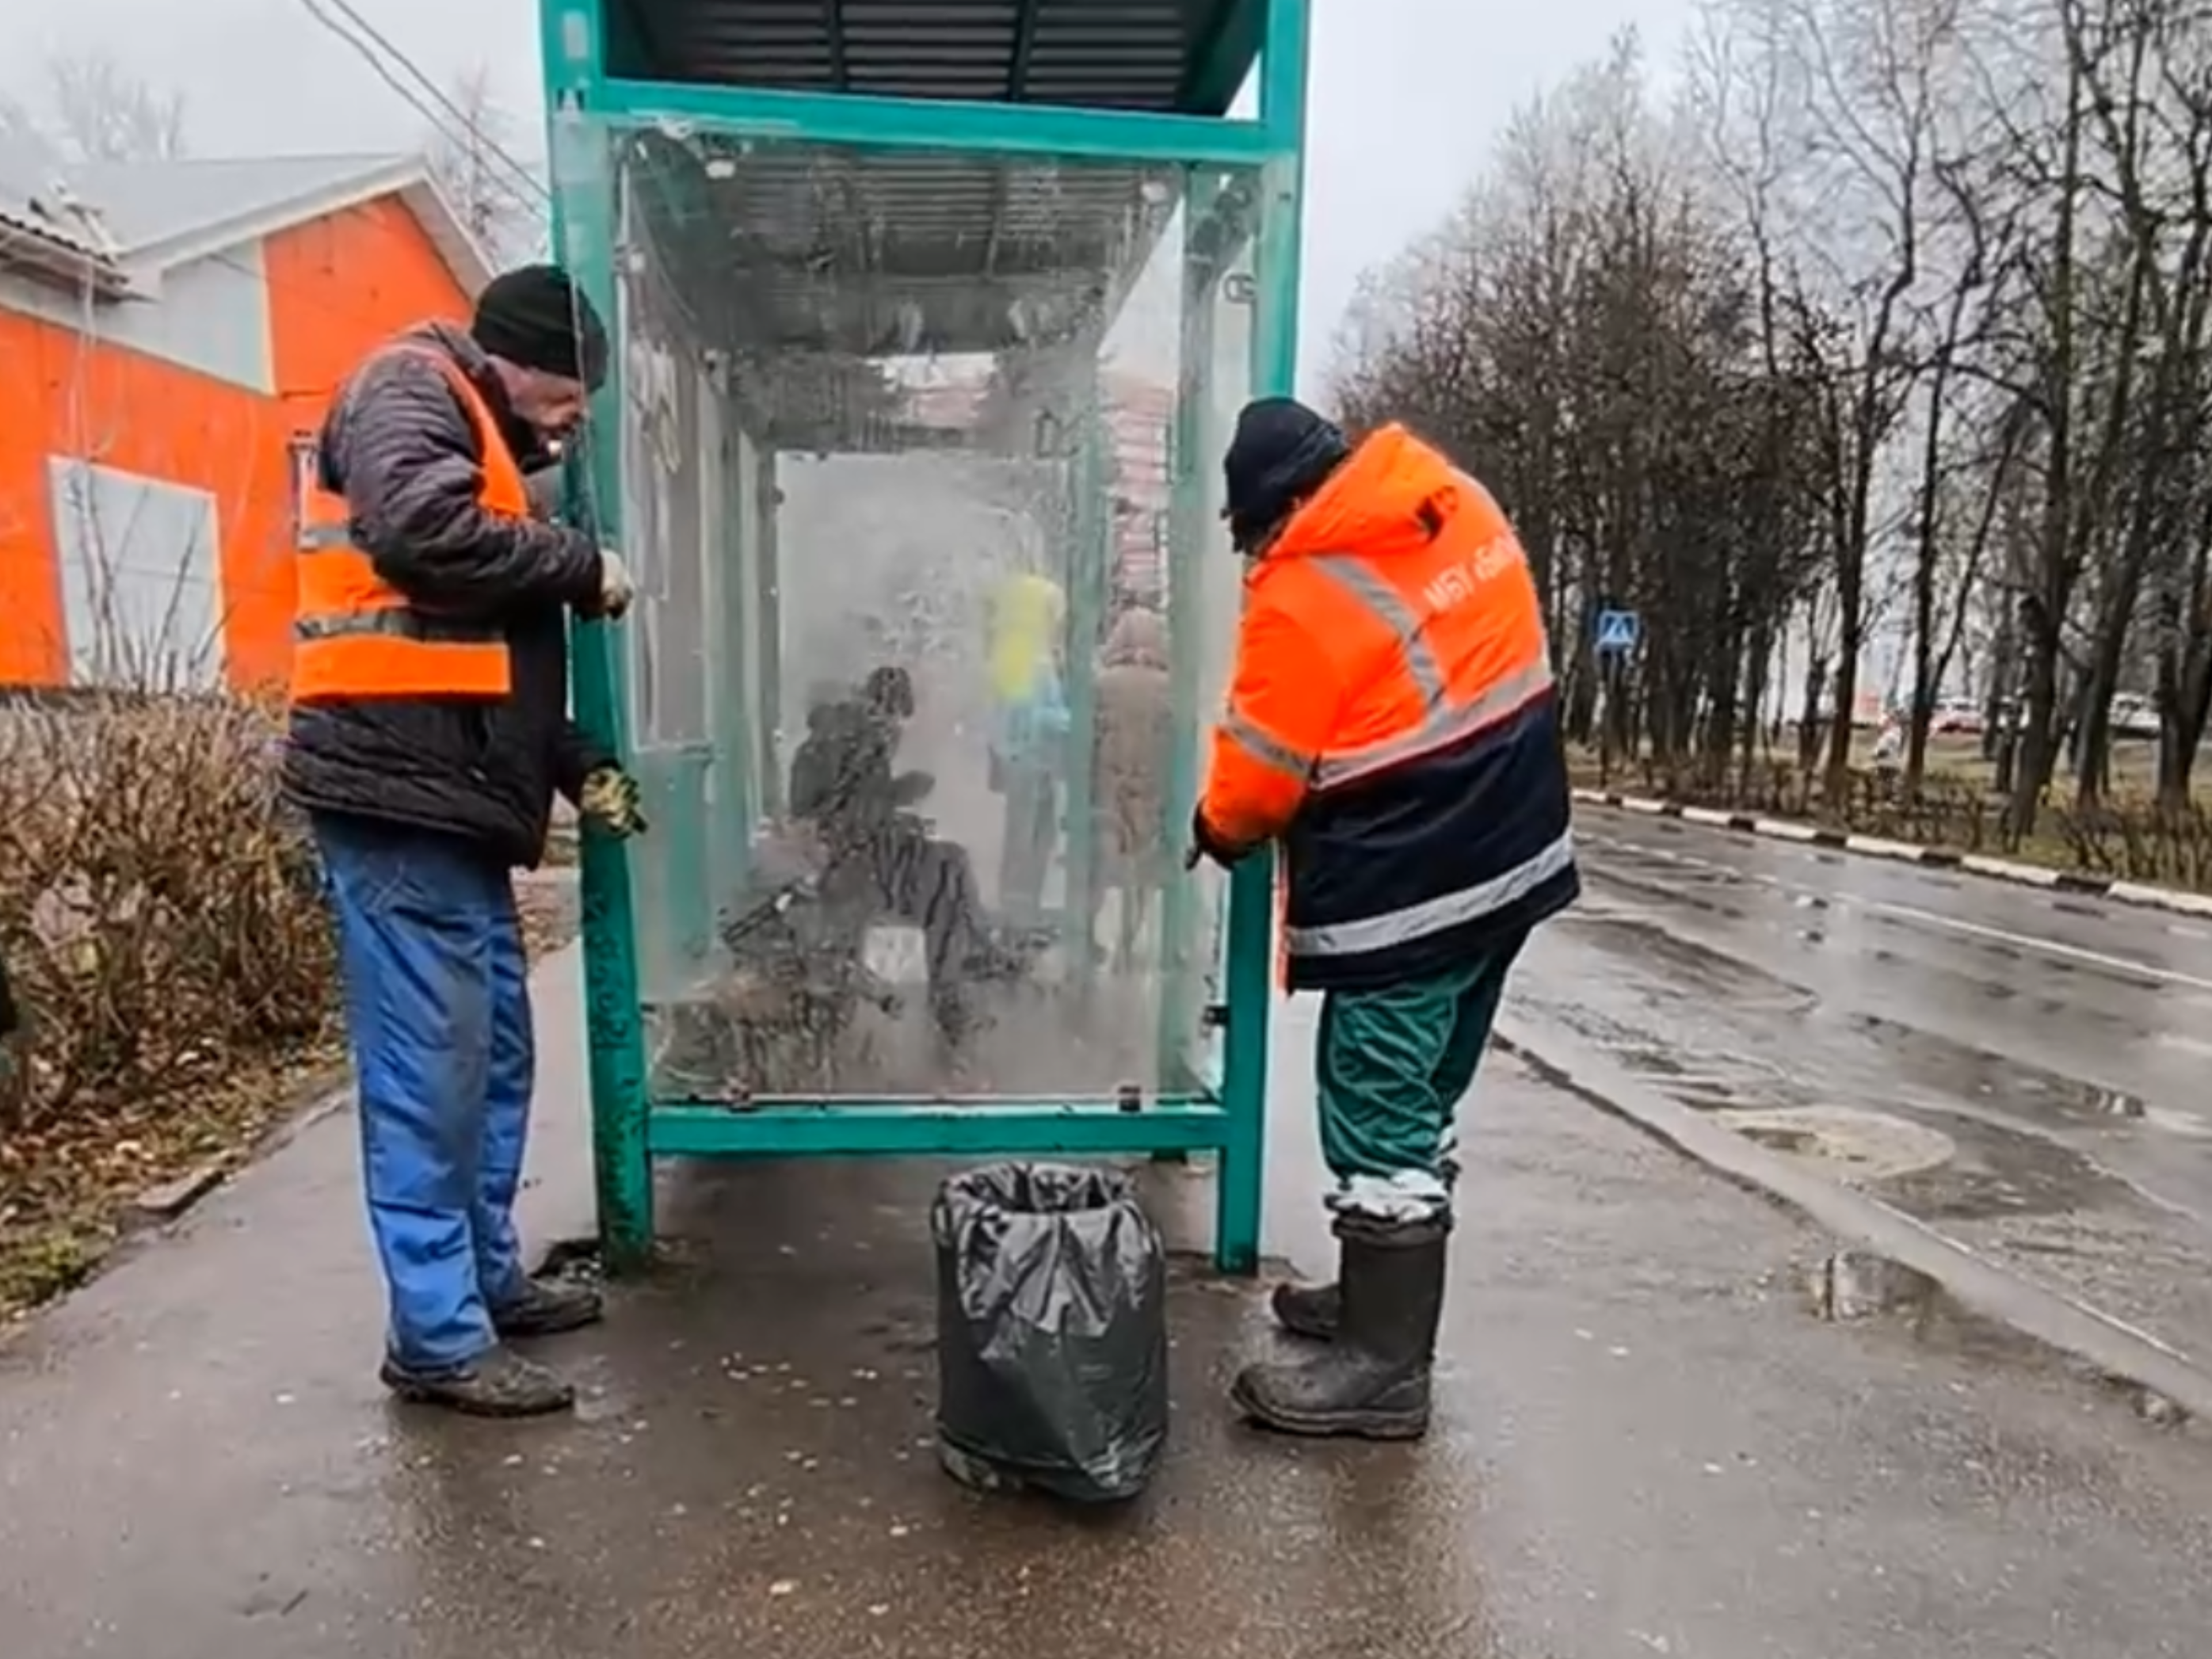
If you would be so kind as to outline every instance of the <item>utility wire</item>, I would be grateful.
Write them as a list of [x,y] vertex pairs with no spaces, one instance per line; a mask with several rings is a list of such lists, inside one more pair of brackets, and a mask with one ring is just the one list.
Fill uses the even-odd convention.
[[[349,46],[444,140],[485,154],[505,169],[509,187],[541,203],[550,201],[550,193],[544,181],[492,138],[419,67],[347,0],[301,0],[302,7],[315,21]],[[391,66],[394,65],[416,84],[407,85]]]
[[[302,0],[311,15],[349,45],[442,137],[452,142],[473,145],[506,167],[514,182],[541,198],[550,194],[541,181],[523,164],[482,131],[481,125],[349,0]],[[412,80],[420,92],[410,92],[386,66],[387,59]],[[438,106],[439,113],[423,107],[424,95]],[[345,21],[343,24],[328,15],[332,10]]]

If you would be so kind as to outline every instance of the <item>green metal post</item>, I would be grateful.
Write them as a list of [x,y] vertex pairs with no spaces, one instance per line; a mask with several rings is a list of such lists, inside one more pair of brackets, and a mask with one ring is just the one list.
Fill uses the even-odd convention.
[[[1273,989],[1273,859],[1255,856],[1233,872],[1230,902],[1223,1097],[1232,1127],[1222,1155],[1217,1188],[1217,1261],[1224,1271],[1246,1273],[1256,1270],[1264,1168],[1270,1003]],[[1307,87],[1310,0],[1271,0],[1261,66],[1260,122],[1280,155],[1264,165],[1251,379],[1255,395],[1285,395],[1295,391],[1299,277],[1304,113]]]
[[[599,1234],[605,1266],[613,1273],[634,1272],[650,1261],[654,1231],[648,1091],[641,1018],[630,866],[625,846],[587,833],[582,837],[580,882],[593,1146]],[[614,264],[619,210],[609,142],[589,125],[600,71],[602,21],[599,0],[568,0],[543,11],[543,51],[549,101],[549,139],[556,180],[554,244],[601,315],[611,321],[617,311]],[[580,726],[611,752],[628,760],[630,750],[619,667],[620,624],[579,623],[571,630],[575,714]],[[622,397],[618,355],[605,386],[594,398],[582,454],[599,521],[611,537],[620,535]]]

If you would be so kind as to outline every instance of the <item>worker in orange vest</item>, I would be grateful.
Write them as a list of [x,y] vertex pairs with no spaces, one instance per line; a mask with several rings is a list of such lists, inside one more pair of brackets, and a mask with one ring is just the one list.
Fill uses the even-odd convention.
[[1579,891],[1554,685],[1539,599],[1522,548],[1489,493],[1401,426],[1385,426],[1354,447],[1337,427],[1292,399],[1255,402],[1242,413],[1226,459],[1226,520],[1248,568],[1237,654],[1225,717],[1216,728],[1191,853],[1228,866],[1279,841],[1288,872],[1284,933],[1289,989],[1322,993],[1316,1050],[1318,1107],[1340,1270],[1334,1285],[1278,1287],[1272,1305],[1284,1327],[1329,1345],[1303,1362],[1249,1367],[1234,1382],[1234,1401],[1256,1423],[1290,1433],[1410,1439],[1425,1433],[1451,1216],[1454,1122],[1489,1037],[1510,968],[1534,925],[1571,904]]
[[483,1415],[537,1415],[571,1406],[572,1388],[508,1345],[593,1322],[601,1304],[588,1287],[533,1280],[523,1267],[514,1220],[533,1079],[532,1028],[511,871],[541,860],[556,791],[575,801],[587,824],[619,836],[642,830],[635,786],[567,717],[565,617],[618,617],[633,595],[623,560],[587,533],[550,522],[525,482],[579,422],[608,362],[605,328],[560,269],[539,265],[507,272],[485,288],[469,329],[430,323],[373,351],[334,398],[302,495],[285,795],[309,817],[335,914],[359,1101],[367,1203],[389,1296],[383,1382],[398,1395]]

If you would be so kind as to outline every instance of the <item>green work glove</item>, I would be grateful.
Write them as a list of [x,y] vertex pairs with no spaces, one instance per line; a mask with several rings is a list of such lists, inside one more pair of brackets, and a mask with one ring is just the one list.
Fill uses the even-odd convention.
[[640,808],[641,790],[635,780],[617,767],[610,764],[597,769],[586,776],[578,796],[578,809],[585,823],[619,839],[643,834],[648,827]]

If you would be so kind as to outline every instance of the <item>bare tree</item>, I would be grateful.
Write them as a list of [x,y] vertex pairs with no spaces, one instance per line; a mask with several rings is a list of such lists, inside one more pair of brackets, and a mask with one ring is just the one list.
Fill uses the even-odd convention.
[[46,64],[44,97],[31,103],[0,97],[0,136],[33,139],[74,161],[103,162],[175,160],[187,153],[186,103],[181,92],[161,88],[127,70],[111,52],[94,51],[55,58]]
[[1800,769],[1818,768],[1831,810],[1848,810],[1857,685],[1879,671],[1911,712],[1905,766],[1880,798],[1905,807],[1929,794],[1933,716],[1961,693],[1981,701],[2011,836],[2045,831],[2051,782],[2069,756],[2079,806],[2106,800],[2115,693],[2150,694],[2160,714],[2158,793],[2167,813],[2181,811],[2212,706],[2212,16],[2204,0],[1709,0],[1679,108],[1653,106],[1632,39],[1517,114],[1497,155],[1449,222],[1375,275],[1340,344],[1340,398],[1353,420],[1407,419],[1496,486],[1522,526],[1555,633],[1571,738],[1596,736],[1593,613],[1613,605],[1642,611],[1646,637],[1601,734],[1712,788],[1732,753],[1744,788],[1759,740],[1777,742],[1782,665],[1802,665]]
[[439,122],[428,150],[434,178],[472,235],[496,263],[508,263],[543,253],[547,234],[544,187],[513,153],[520,125],[499,96],[490,69],[479,65],[456,76],[445,92],[449,118]]
[[[1340,372],[1339,398],[1354,422],[1407,419],[1490,482],[1511,503],[1544,595],[1561,665],[1570,731],[1609,751],[1646,746],[1668,764],[1713,777],[1740,751],[1748,766],[1776,646],[1811,570],[1816,526],[1807,486],[1823,417],[1802,352],[1769,323],[1784,284],[1746,280],[1741,243],[1698,185],[1680,119],[1650,105],[1632,37],[1624,37],[1609,57],[1515,117],[1497,166],[1448,225],[1372,285]],[[1644,613],[1646,640],[1632,672],[1614,676],[1601,725],[1593,627],[1599,611],[1622,605]]]

